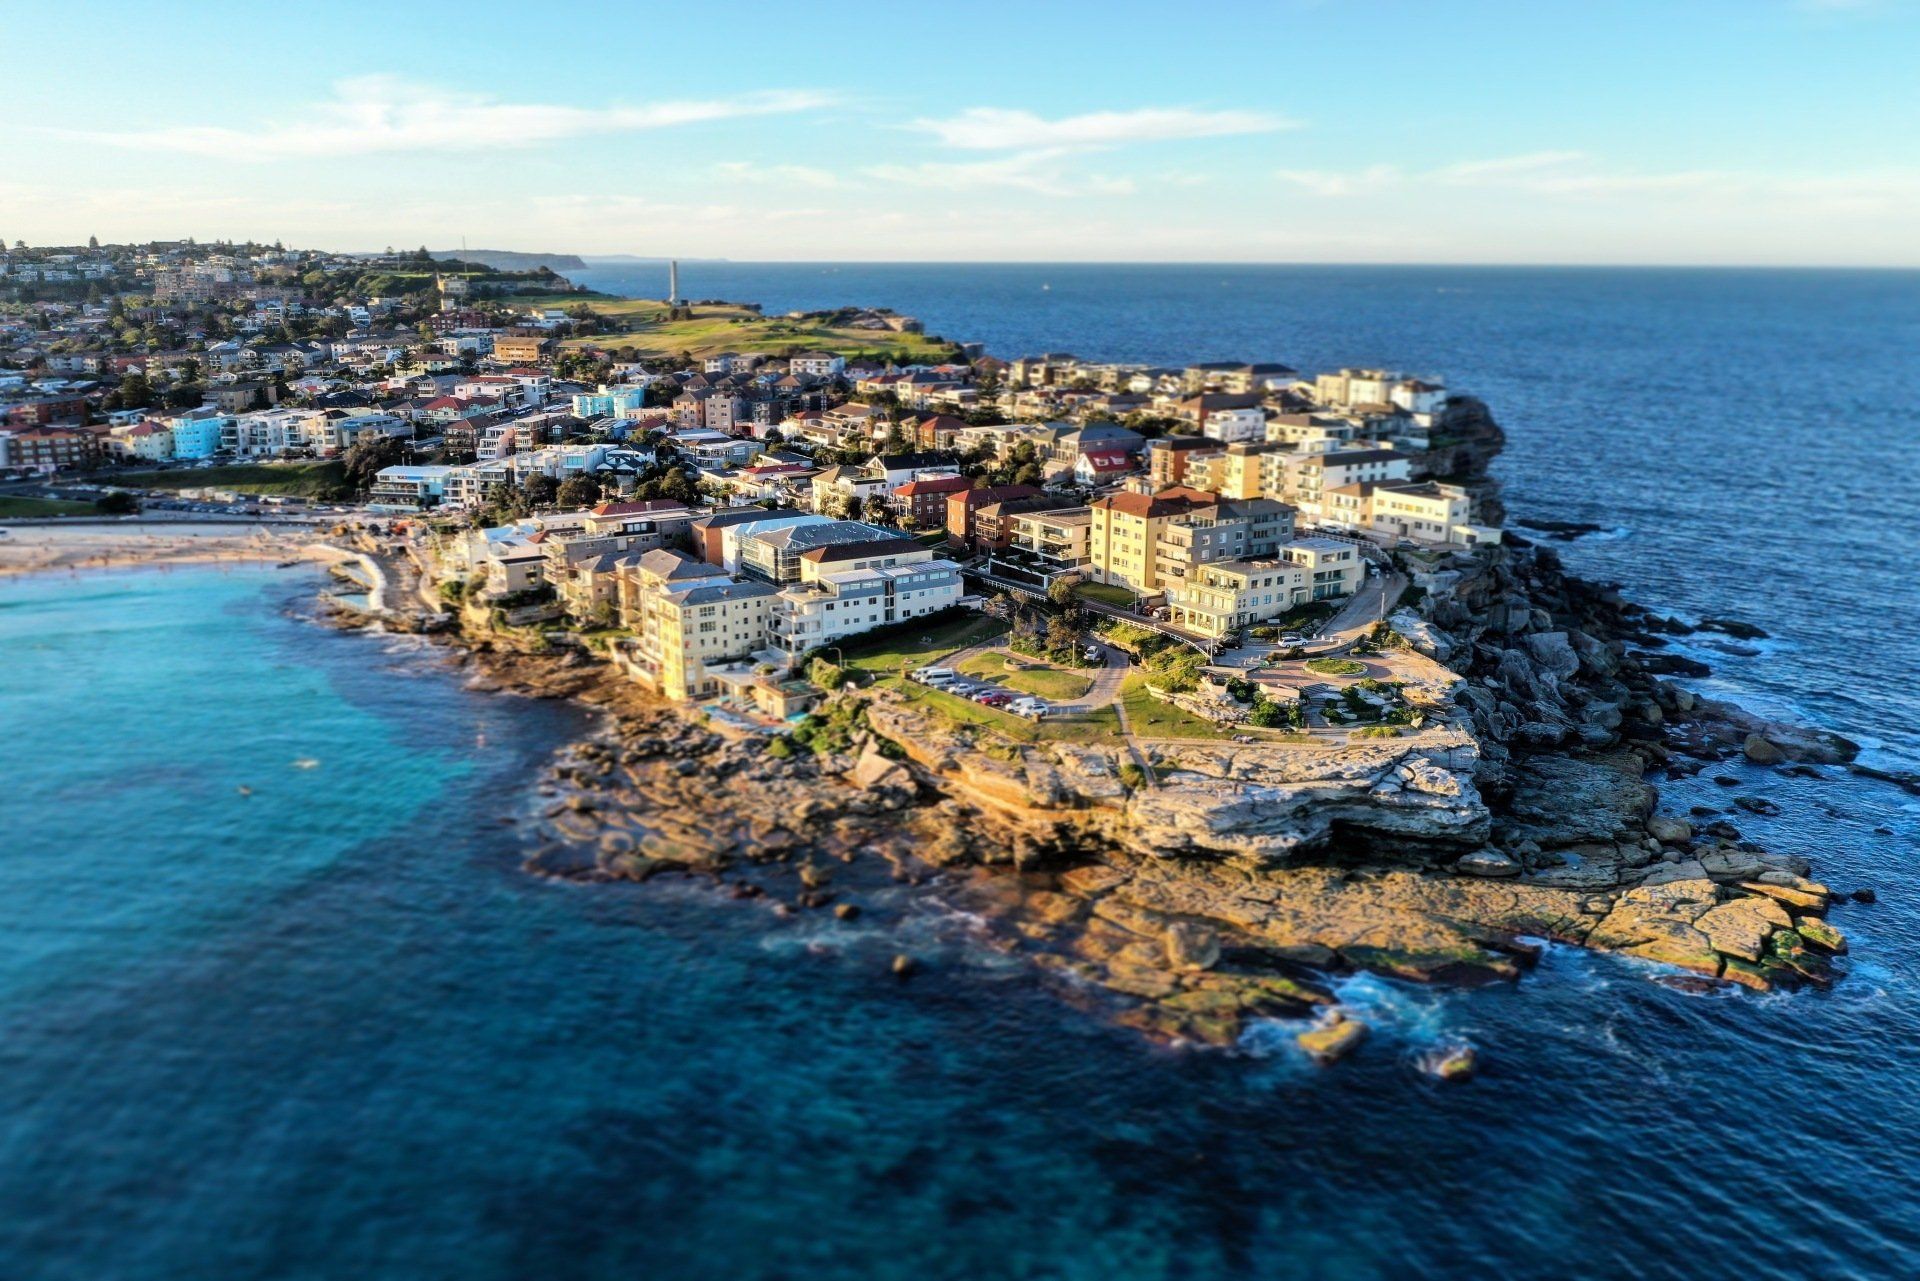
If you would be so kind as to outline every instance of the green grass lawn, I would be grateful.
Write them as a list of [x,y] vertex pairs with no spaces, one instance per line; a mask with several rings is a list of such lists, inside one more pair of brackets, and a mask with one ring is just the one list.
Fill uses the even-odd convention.
[[584,301],[618,331],[563,339],[562,348],[598,347],[613,350],[631,348],[641,357],[671,356],[684,351],[696,357],[727,351],[775,353],[795,350],[824,350],[845,355],[865,354],[906,362],[935,362],[952,356],[952,345],[926,335],[891,331],[828,327],[778,316],[763,316],[745,308],[728,305],[696,305],[692,319],[668,320],[664,301],[640,299],[587,299],[560,295],[530,300],[535,305],[572,306]]
[[261,464],[239,464],[212,467],[123,473],[113,478],[113,484],[131,487],[174,490],[193,488],[227,489],[246,493],[321,496],[344,482],[344,465],[337,461]]
[[1137,597],[1132,591],[1120,585],[1084,582],[1075,586],[1075,594],[1080,597],[1116,607],[1132,609],[1137,601]]
[[1107,707],[1083,714],[1051,716],[1037,722],[897,678],[890,678],[882,683],[900,692],[909,705],[933,712],[954,723],[978,726],[994,731],[1009,739],[1024,743],[1050,741],[1115,741],[1120,734],[1118,718],[1113,708]]
[[827,649],[826,658],[836,662],[843,657],[846,668],[886,676],[899,676],[903,662],[909,669],[936,664],[953,652],[990,639],[1006,631],[1004,622],[970,612],[963,617],[925,627],[916,627],[909,623],[880,636],[848,643]]
[[87,516],[99,514],[94,503],[15,496],[0,496],[0,518],[44,517],[49,516]]
[[1122,699],[1130,726],[1136,735],[1147,738],[1192,738],[1215,739],[1229,738],[1241,730],[1221,726],[1154,697],[1147,689],[1145,679],[1137,673],[1129,676],[1123,686]]
[[1093,685],[1090,679],[1078,673],[1031,660],[1022,660],[1003,651],[994,651],[968,659],[958,667],[962,673],[994,681],[1007,688],[1055,701],[1072,701],[1083,697]]
[[1320,658],[1307,660],[1304,665],[1306,669],[1317,674],[1333,676],[1362,674],[1367,670],[1365,664],[1355,660],[1343,658]]

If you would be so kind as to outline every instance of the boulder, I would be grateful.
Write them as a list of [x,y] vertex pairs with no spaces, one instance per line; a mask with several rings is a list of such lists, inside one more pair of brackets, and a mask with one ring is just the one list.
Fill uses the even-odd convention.
[[1353,1051],[1366,1039],[1368,1028],[1364,1023],[1346,1019],[1336,1011],[1331,1013],[1327,1022],[1298,1034],[1295,1041],[1320,1065],[1326,1066],[1338,1061]]
[[1743,753],[1748,760],[1756,764],[1765,765],[1773,765],[1782,763],[1787,759],[1781,749],[1759,733],[1750,733],[1745,739],[1742,746]]
[[1165,944],[1168,963],[1177,970],[1200,971],[1211,969],[1218,961],[1221,949],[1218,934],[1212,927],[1196,922],[1176,922],[1167,929]]
[[1520,863],[1502,851],[1485,846],[1460,858],[1454,865],[1455,870],[1467,875],[1490,878],[1497,878],[1517,876],[1523,871]]
[[1780,914],[1776,905],[1772,914],[1756,904],[1754,899],[1740,899],[1713,907],[1696,920],[1695,924],[1716,951],[1757,964],[1765,953],[1767,941],[1776,926],[1790,923],[1773,917]]
[[1654,816],[1647,820],[1647,830],[1650,836],[1664,844],[1678,844],[1691,840],[1693,833],[1691,824],[1683,819],[1665,816]]
[[1833,954],[1845,954],[1848,949],[1847,941],[1839,930],[1820,918],[1809,916],[1802,916],[1797,923],[1798,932],[1808,944]]
[[1436,1047],[1420,1056],[1420,1066],[1425,1073],[1440,1080],[1451,1082],[1468,1080],[1477,1069],[1477,1055],[1473,1047],[1465,1042]]

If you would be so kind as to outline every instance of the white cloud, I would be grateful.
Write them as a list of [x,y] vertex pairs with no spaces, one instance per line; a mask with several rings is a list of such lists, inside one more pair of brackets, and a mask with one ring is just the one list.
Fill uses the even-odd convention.
[[1281,170],[1276,173],[1282,180],[1304,188],[1313,195],[1325,197],[1343,197],[1385,190],[1398,185],[1403,177],[1401,171],[1391,165],[1376,165],[1355,171],[1303,170]]
[[829,189],[843,185],[841,176],[829,170],[811,166],[792,164],[763,165],[735,161],[716,164],[716,171],[724,177],[739,181],[791,187],[797,186],[818,189]]
[[1071,153],[1065,148],[1041,148],[981,161],[879,165],[864,171],[871,177],[885,183],[958,192],[992,189],[1022,190],[1046,196],[1130,195],[1138,189],[1130,179],[1101,175],[1076,175],[1062,171],[1060,162]]
[[1541,151],[1484,160],[1458,163],[1441,169],[1438,174],[1448,181],[1469,184],[1484,180],[1496,180],[1517,175],[1523,176],[1544,171],[1558,170],[1586,159],[1586,154],[1579,151]]
[[241,128],[222,126],[174,126],[72,135],[123,147],[173,151],[236,160],[263,160],[368,154],[379,152],[473,150],[520,147],[593,133],[632,132],[748,116],[803,111],[827,105],[827,96],[805,91],[773,90],[720,99],[666,101],[647,104],[594,107],[504,102],[485,95],[415,85],[386,75],[338,81],[331,99],[310,105],[292,118]]
[[1461,188],[1569,199],[1655,197],[1711,205],[1759,200],[1786,201],[1863,213],[1888,213],[1910,208],[1920,217],[1920,170],[1898,169],[1822,174],[1793,170],[1770,172],[1705,169],[1636,172],[1606,170],[1581,151],[1547,151],[1447,165],[1424,171],[1408,171],[1386,164],[1355,170],[1280,170],[1275,176],[1322,198],[1347,198],[1434,184]]
[[1268,113],[1239,110],[1208,111],[1183,108],[1152,108],[1127,111],[1095,112],[1049,120],[1028,111],[977,107],[944,119],[921,118],[912,122],[912,128],[935,135],[946,146],[974,150],[1049,149],[1089,149],[1153,141],[1261,133],[1296,127],[1296,122]]

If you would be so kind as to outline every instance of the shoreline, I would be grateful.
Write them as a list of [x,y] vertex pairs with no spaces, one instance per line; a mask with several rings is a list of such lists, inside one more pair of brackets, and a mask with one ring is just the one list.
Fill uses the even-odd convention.
[[155,531],[178,529],[185,522],[127,521],[76,526],[3,524],[9,535],[0,539],[0,578],[41,573],[77,572],[81,570],[268,560],[309,559],[302,549],[321,540],[318,529],[276,533],[273,526],[249,523],[242,532],[228,526],[196,525],[187,527],[205,531],[157,536]]
[[[1764,851],[1731,825],[1737,809],[1687,819],[1660,815],[1650,776],[1691,774],[1746,750],[1743,735],[1770,731],[1800,763],[1843,751],[1828,737],[1766,722],[1661,683],[1660,702],[1638,708],[1639,730],[1620,751],[1535,752],[1458,840],[1405,831],[1352,812],[1280,860],[1229,847],[1177,856],[1155,844],[1181,825],[1126,789],[1085,744],[1016,748],[1024,776],[971,740],[958,743],[883,694],[838,695],[820,710],[851,727],[835,750],[778,761],[760,737],[718,730],[685,708],[653,697],[584,653],[524,654],[487,637],[452,633],[438,649],[474,690],[573,700],[604,715],[594,732],[562,751],[535,788],[543,806],[528,830],[527,872],[576,881],[644,880],[669,871],[703,876],[732,897],[773,899],[778,916],[828,908],[847,918],[868,910],[859,889],[874,877],[923,886],[980,919],[990,947],[1019,955],[1069,1000],[1160,1041],[1232,1047],[1253,1019],[1302,1019],[1301,1044],[1316,1061],[1333,1062],[1362,1043],[1365,1023],[1340,1007],[1331,982],[1357,972],[1461,987],[1519,979],[1549,941],[1636,956],[1668,967],[1656,980],[1691,991],[1831,984],[1846,939],[1824,920],[1827,906],[1847,896],[1813,880],[1806,859]],[[1220,777],[1174,780],[1209,805],[1219,805],[1223,778],[1244,786],[1258,749],[1216,747]],[[1379,774],[1405,771],[1417,745],[1383,746]],[[1445,1079],[1471,1072],[1471,1048],[1431,1065]],[[716,804],[715,780],[755,796],[756,805]],[[1338,811],[1341,797],[1313,795],[1306,802]],[[1516,851],[1489,861],[1490,838]]]

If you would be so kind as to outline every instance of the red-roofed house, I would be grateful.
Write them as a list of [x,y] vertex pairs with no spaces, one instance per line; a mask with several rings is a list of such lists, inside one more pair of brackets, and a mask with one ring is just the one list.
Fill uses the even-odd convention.
[[915,528],[938,529],[945,523],[949,496],[972,490],[973,480],[962,476],[945,476],[912,480],[898,486],[890,492],[889,505],[899,519],[912,521]]
[[1138,461],[1136,457],[1123,451],[1095,451],[1081,454],[1074,464],[1074,477],[1081,484],[1094,485],[1113,481],[1138,470]]

